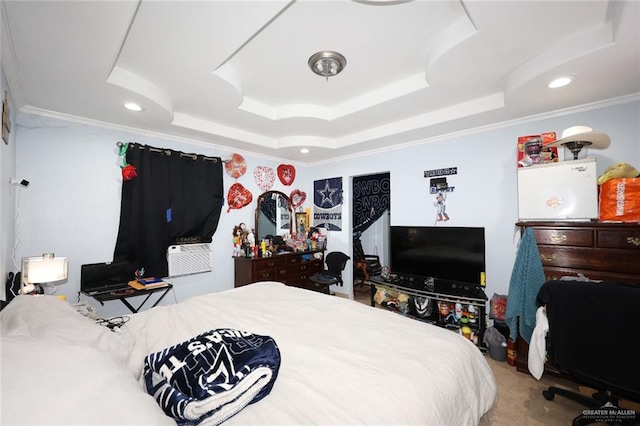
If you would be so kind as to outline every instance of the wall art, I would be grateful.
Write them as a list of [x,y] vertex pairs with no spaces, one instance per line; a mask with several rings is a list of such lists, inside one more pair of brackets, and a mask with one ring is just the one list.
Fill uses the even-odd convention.
[[342,207],[343,201],[342,178],[338,177],[314,181],[314,203],[313,226],[317,228],[324,228],[330,231],[342,231]]

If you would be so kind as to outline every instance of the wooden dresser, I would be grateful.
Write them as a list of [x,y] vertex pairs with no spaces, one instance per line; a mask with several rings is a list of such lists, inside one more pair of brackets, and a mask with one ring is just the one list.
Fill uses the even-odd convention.
[[[275,281],[282,282],[288,285],[303,288],[316,289],[308,280],[310,276],[324,269],[324,251],[311,252],[299,252],[276,255],[272,257],[258,258],[234,257],[235,269],[235,287],[239,287],[252,283],[260,281]],[[322,253],[321,259],[316,258],[315,253]]]
[[[543,266],[547,280],[559,279],[564,276],[577,276],[581,274],[592,280],[615,281],[631,283],[640,285],[640,224],[632,223],[569,222],[517,222],[522,232],[529,227],[533,228]],[[517,343],[517,352],[516,364],[518,371],[528,372],[528,344],[519,336]],[[552,367],[547,365],[544,370],[551,373],[557,373]]]

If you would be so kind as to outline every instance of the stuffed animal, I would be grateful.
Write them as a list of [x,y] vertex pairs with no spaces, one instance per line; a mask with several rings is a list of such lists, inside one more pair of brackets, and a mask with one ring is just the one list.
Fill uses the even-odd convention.
[[640,176],[640,172],[635,168],[627,163],[621,162],[613,165],[607,168],[603,174],[599,177],[597,181],[598,185],[601,185],[607,181],[611,179],[628,178],[634,178]]
[[234,246],[237,245],[241,246],[245,244],[246,235],[245,232],[242,227],[243,224],[241,224],[237,226],[234,226],[233,231],[233,240]]

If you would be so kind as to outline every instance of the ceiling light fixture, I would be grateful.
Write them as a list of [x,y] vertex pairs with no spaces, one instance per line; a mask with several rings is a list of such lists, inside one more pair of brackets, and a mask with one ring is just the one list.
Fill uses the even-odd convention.
[[308,65],[315,74],[325,77],[328,82],[328,77],[334,76],[340,73],[346,66],[346,58],[340,53],[332,51],[320,51],[311,56],[308,61]]
[[564,76],[566,77],[562,77],[555,79],[548,84],[548,87],[553,89],[556,88],[560,88],[565,86],[569,84],[573,81],[575,77],[571,76]]
[[128,102],[124,104],[124,106],[125,108],[132,111],[138,112],[142,111],[142,107],[139,105],[135,103],[131,102]]
[[300,148],[300,152],[304,154],[309,153],[309,149],[305,148],[302,148],[301,150]]

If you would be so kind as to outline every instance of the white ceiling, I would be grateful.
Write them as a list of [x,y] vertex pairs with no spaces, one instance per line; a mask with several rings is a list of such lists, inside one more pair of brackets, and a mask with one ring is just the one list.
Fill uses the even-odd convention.
[[[54,113],[207,142],[239,152],[251,152],[308,164],[401,144],[640,92],[640,1],[499,1],[465,0],[421,1],[309,0],[287,1],[3,1],[2,63],[16,106],[27,112]],[[348,58],[344,72],[327,80],[310,72],[306,60],[318,50],[336,50]],[[545,86],[552,79],[565,74],[577,77],[572,85],[552,91]],[[145,108],[137,114],[122,108],[126,101],[135,101]],[[299,152],[304,146],[312,151],[306,155]]]

